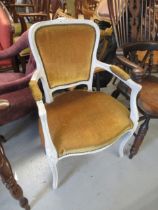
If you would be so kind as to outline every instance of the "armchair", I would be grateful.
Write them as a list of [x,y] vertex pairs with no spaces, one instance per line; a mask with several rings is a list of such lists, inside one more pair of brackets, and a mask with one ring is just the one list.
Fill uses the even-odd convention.
[[[4,99],[9,101],[10,106],[6,109],[4,110],[0,110],[0,125],[2,125],[12,121],[18,119],[35,110],[36,106],[30,91],[28,87],[28,84],[35,68],[35,62],[32,56],[30,54],[30,58],[26,68],[26,72],[25,73],[21,73],[9,72],[0,73],[0,99]],[[2,51],[0,51],[0,60],[7,59],[17,54],[22,50],[28,47],[28,32],[25,32],[18,40],[17,42],[8,48]]]
[[[119,150],[120,156],[123,156],[123,152],[125,145],[135,130],[137,126],[138,115],[136,103],[136,97],[141,87],[129,78],[131,77],[119,67],[107,64],[97,60],[96,56],[100,32],[98,26],[93,22],[88,20],[74,19],[56,19],[56,20],[37,23],[32,26],[29,31],[29,40],[31,49],[37,65],[37,70],[34,72],[30,82],[30,86],[32,93],[37,105],[40,119],[39,126],[41,137],[43,139],[48,160],[53,176],[53,187],[56,188],[58,183],[58,178],[57,165],[58,161],[67,157],[95,153],[109,147],[121,137],[121,142]],[[131,108],[130,113],[127,108],[117,100],[107,94],[99,92],[92,92],[92,84],[93,74],[96,67],[101,68],[115,75],[131,88]],[[38,86],[38,80],[41,80],[44,92],[45,104],[43,101],[43,96]],[[80,85],[85,85],[89,90],[79,90],[73,88]]]
[[[158,78],[152,75],[153,69],[155,68],[154,59],[154,53],[158,53],[157,30],[158,29],[157,22],[157,14],[155,5],[156,1],[154,0],[142,0],[138,1],[132,0],[120,0],[116,1],[112,0],[108,0],[109,10],[117,44],[116,56],[119,64],[124,67],[125,70],[131,75],[134,80],[142,85],[142,89],[139,95],[138,100],[138,104],[141,115],[142,115],[139,120],[144,122],[140,126],[138,131],[135,135],[135,139],[131,149],[129,157],[132,158],[138,151],[148,130],[150,119],[158,117]],[[120,92],[127,96],[129,91],[122,83],[118,83],[117,89],[113,94],[116,98]]]

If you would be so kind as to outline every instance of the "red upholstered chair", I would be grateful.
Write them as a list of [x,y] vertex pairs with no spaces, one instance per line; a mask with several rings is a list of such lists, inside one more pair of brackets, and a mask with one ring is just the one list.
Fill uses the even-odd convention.
[[[12,18],[9,12],[3,3],[0,0],[0,51],[4,50],[11,46],[14,42],[16,42],[22,33],[21,23],[15,23]],[[15,72],[19,71],[19,62],[20,64],[21,62],[23,71],[27,70],[26,69],[26,61],[30,53],[28,49],[25,49],[15,56],[11,56],[11,58],[5,59],[0,61],[0,71],[13,70],[13,68]]]
[[[8,18],[6,13],[3,8],[3,5],[0,1],[0,51],[1,51],[11,46],[13,42],[12,35],[13,37],[13,28],[12,28],[10,20]],[[3,70],[9,67],[9,69],[12,65],[13,59],[11,58],[7,58],[9,59],[5,59],[0,61],[0,66],[2,70],[3,68]]]
[[[25,73],[21,73],[9,72],[0,73],[0,99],[4,99],[8,100],[10,105],[6,110],[0,111],[0,125],[2,125],[14,120],[18,119],[33,111],[36,107],[32,96],[30,91],[28,87],[28,82],[29,82],[33,72],[35,68],[35,62],[32,55],[30,55],[30,58],[26,68],[26,72]],[[10,47],[2,51],[0,51],[0,60],[11,58],[11,57],[16,55],[17,54],[22,50],[28,47],[28,32],[25,32],[18,40],[17,42]]]

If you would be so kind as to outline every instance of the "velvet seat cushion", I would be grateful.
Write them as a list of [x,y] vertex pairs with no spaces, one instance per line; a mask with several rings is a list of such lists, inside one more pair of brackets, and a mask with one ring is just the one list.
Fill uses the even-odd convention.
[[[53,141],[56,148],[58,152],[59,157],[69,154],[78,152],[76,153],[91,151],[98,149],[111,144],[115,141],[115,139],[126,131],[132,128],[133,125],[131,120],[129,118],[129,111],[119,102],[104,93],[97,92],[91,92],[75,90],[76,91],[70,91],[55,97],[55,99],[53,103],[46,106],[47,114],[48,124]],[[42,139],[43,134],[41,126],[41,123],[39,123],[39,128]]]

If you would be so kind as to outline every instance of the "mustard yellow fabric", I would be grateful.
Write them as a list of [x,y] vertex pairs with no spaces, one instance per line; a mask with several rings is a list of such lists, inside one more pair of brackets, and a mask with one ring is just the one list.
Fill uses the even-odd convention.
[[13,23],[14,31],[14,36],[20,36],[21,34],[21,24],[19,23]]
[[126,81],[126,80],[130,79],[129,73],[128,75],[124,70],[117,66],[113,65],[110,66],[112,72],[119,76],[120,78]]
[[76,82],[82,81],[86,81],[89,79],[90,73],[91,64],[93,48],[94,48],[95,38],[96,35],[93,27],[82,24],[71,24],[69,25],[56,25],[43,27],[38,30],[35,35],[35,39],[44,67],[45,72],[47,77],[50,88],[56,87],[60,85],[70,84]]
[[37,83],[37,81],[32,80],[29,82],[29,86],[31,90],[33,97],[35,100],[35,101],[39,101],[42,100],[42,94]]
[[95,73],[101,72],[104,71],[102,68],[97,67],[96,69],[95,67]]
[[100,36],[103,37],[107,36],[111,36],[113,31],[112,32],[112,27],[108,28],[104,29],[106,30],[101,29],[100,32]]
[[30,54],[30,50],[31,49],[27,48],[23,50],[19,53],[21,57],[26,56]]
[[[117,137],[133,127],[132,121],[129,118],[129,111],[122,104],[112,97],[100,92],[90,92],[78,90],[74,90],[62,94],[55,97],[55,99],[53,103],[46,106],[47,114],[48,124],[53,141],[56,148],[60,157],[68,154],[84,152],[91,151],[98,149],[111,144],[115,141]],[[43,137],[41,123],[39,123],[40,132]]]

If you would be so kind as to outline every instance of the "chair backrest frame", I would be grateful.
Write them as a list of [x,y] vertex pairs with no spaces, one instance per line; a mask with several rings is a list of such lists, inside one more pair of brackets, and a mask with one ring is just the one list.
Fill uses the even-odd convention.
[[[80,20],[72,19],[59,19],[61,18],[51,21],[45,21],[37,23],[32,26],[29,31],[29,40],[31,49],[37,64],[37,71],[41,71],[39,72],[43,86],[46,102],[49,103],[53,100],[52,95],[54,91],[72,87],[82,84],[87,85],[88,89],[88,90],[92,90],[92,84],[93,76],[95,68],[97,50],[99,42],[100,31],[98,26],[92,21],[78,19]],[[66,26],[71,25],[75,25],[77,26],[82,25],[86,25],[90,27],[92,27],[95,32],[95,36],[94,45],[92,52],[91,61],[89,72],[89,77],[87,80],[81,81],[77,81],[71,82],[73,83],[59,85],[55,87],[50,87],[47,77],[45,73],[44,66],[38,49],[36,43],[36,33],[39,29],[43,27],[55,26],[57,25],[64,25]],[[64,40],[64,36],[63,34],[63,38]],[[53,50],[52,48],[52,52],[53,54]]]

